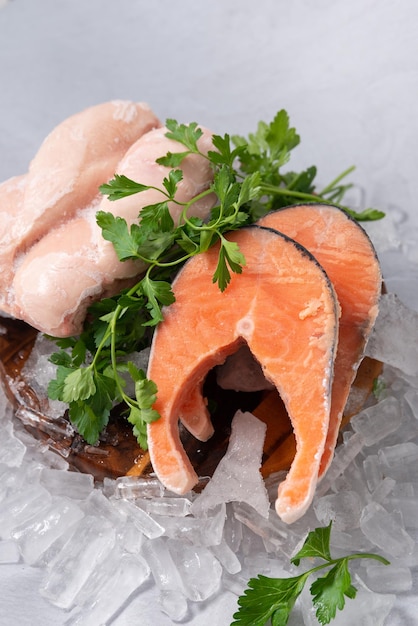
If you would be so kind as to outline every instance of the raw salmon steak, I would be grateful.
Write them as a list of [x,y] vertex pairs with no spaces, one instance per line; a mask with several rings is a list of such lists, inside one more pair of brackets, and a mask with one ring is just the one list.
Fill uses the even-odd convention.
[[148,426],[149,451],[154,470],[165,486],[176,493],[185,493],[195,485],[198,478],[181,443],[178,426],[179,418],[189,430],[202,433],[207,430],[208,414],[202,394],[202,387],[207,373],[245,343],[261,366],[265,376],[279,391],[291,419],[297,443],[297,451],[288,475],[279,488],[276,504],[276,512],[286,522],[291,523],[303,515],[312,500],[328,431],[334,358],[337,346],[339,307],[333,286],[323,269],[312,255],[298,243],[275,230],[253,226],[227,235],[228,240],[236,242],[247,260],[241,276],[234,274],[227,289],[222,293],[212,279],[217,264],[218,246],[191,259],[179,273],[173,284],[176,301],[164,311],[164,320],[155,330],[147,376],[157,384],[158,392],[154,407],[162,417]]
[[341,309],[338,344],[334,369],[329,430],[319,472],[320,478],[324,475],[332,460],[344,410],[350,390],[360,363],[364,355],[366,345],[378,313],[378,306],[382,285],[382,276],[376,253],[368,236],[362,227],[342,210],[330,205],[311,204],[289,207],[267,214],[258,224],[279,230],[300,243],[310,251],[326,271],[334,287]]

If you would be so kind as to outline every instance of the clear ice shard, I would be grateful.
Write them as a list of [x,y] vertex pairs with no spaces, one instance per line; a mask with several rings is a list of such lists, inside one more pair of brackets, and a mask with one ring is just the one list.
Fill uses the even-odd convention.
[[31,565],[35,564],[39,559],[59,537],[63,534],[74,524],[80,521],[85,516],[80,508],[73,500],[62,497],[60,498],[53,498],[48,508],[43,509],[30,519],[27,523],[20,527],[15,528],[11,534],[19,546],[20,550],[25,561]]
[[4,464],[10,467],[19,467],[22,463],[26,450],[26,446],[14,435],[12,423],[10,421],[0,429],[0,435],[2,443],[0,447],[0,464]]
[[414,541],[401,524],[383,507],[379,504],[371,501],[363,510],[360,521],[360,526],[364,534],[370,542],[391,556],[396,557],[411,554],[414,549]]
[[230,439],[227,451],[219,463],[211,479],[203,491],[192,504],[192,513],[199,515],[223,502],[245,502],[257,510],[259,514],[267,518],[270,506],[266,489],[260,471],[266,427],[264,423],[248,412],[237,411],[232,421]]
[[76,541],[69,539],[50,566],[39,592],[54,605],[64,609],[70,609],[73,605],[76,597],[94,571],[101,563],[113,547],[115,542],[115,529],[106,519],[87,515],[75,528]]
[[142,549],[142,553],[151,570],[155,582],[158,588],[163,591],[176,591],[183,592],[183,587],[180,575],[169,550],[165,539],[160,537],[144,543]]
[[185,516],[187,517],[175,517],[155,516],[156,521],[164,526],[164,535],[173,539],[178,539],[182,538],[196,545],[210,546],[220,544],[222,537],[226,514],[226,507],[224,503],[217,506],[217,507],[201,517]]
[[140,556],[127,554],[123,554],[120,558],[114,565],[114,571],[108,578],[97,594],[93,606],[86,611],[82,611],[66,624],[74,626],[95,626],[108,624],[114,615],[120,610],[130,597],[147,579],[150,573],[150,568]]
[[182,580],[185,595],[189,599],[195,602],[200,602],[206,600],[216,592],[219,588],[222,572],[222,568],[219,562],[207,547],[202,546],[190,545],[183,541],[173,540],[168,540],[168,547]]
[[43,468],[41,472],[40,479],[41,484],[52,494],[58,495],[64,493],[69,498],[79,500],[83,500],[89,496],[94,487],[93,475],[84,473],[63,471],[55,469]]
[[352,418],[350,423],[353,429],[362,436],[365,446],[371,446],[379,442],[398,429],[402,421],[402,410],[399,401],[393,397],[388,397],[377,404],[367,408]]
[[4,539],[9,539],[14,529],[20,526],[24,526],[32,517],[47,509],[51,500],[51,495],[41,486],[37,484],[33,485],[28,485],[24,488],[8,494],[0,503],[0,537]]
[[393,293],[382,295],[379,306],[379,314],[366,348],[366,355],[399,369],[409,375],[414,376],[418,375],[418,312],[414,311],[403,304],[401,300]]

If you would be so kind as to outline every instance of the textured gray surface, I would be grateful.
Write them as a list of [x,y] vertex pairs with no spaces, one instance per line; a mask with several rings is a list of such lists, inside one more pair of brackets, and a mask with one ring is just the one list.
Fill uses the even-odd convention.
[[414,156],[417,142],[416,102],[418,94],[418,39],[416,35],[418,8],[414,0],[353,0],[348,3],[341,0],[274,0],[182,1],[178,2],[134,0],[9,0],[0,12],[0,181],[25,169],[46,133],[66,116],[92,104],[113,98],[128,98],[148,101],[162,119],[173,116],[184,121],[195,120],[219,132],[251,131],[259,119],[269,119],[281,106],[287,109],[302,138],[302,145],[294,162],[318,165],[324,182],[353,162],[358,168],[356,179],[374,201],[411,204],[418,195]]

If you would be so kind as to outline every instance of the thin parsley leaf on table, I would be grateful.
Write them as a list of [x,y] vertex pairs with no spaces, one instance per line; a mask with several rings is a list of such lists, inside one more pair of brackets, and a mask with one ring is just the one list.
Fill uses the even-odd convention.
[[272,578],[261,575],[251,579],[248,583],[248,587],[238,600],[239,610],[234,614],[231,626],[265,626],[270,619],[272,626],[286,626],[295,603],[304,588],[309,576],[328,567],[328,572],[323,576],[316,578],[310,588],[313,604],[319,623],[323,625],[329,624],[335,618],[337,610],[342,610],[345,605],[345,598],[354,599],[358,590],[352,585],[348,565],[350,561],[357,559],[374,559],[385,565],[390,564],[384,557],[371,553],[357,553],[335,559],[331,557],[330,546],[330,539],[332,522],[326,527],[319,527],[309,533],[301,549],[290,561],[298,567],[302,558],[319,559],[323,562],[296,576],[285,578]]
[[[156,162],[171,168],[160,189],[134,181],[123,175],[115,175],[113,179],[100,187],[100,191],[113,201],[151,189],[157,189],[162,195],[162,201],[141,208],[138,222],[129,226],[123,218],[99,210],[96,217],[104,238],[113,244],[119,261],[140,259],[148,269],[135,285],[115,296],[93,304],[89,309],[87,322],[80,336],[66,339],[54,339],[61,350],[50,357],[57,366],[57,377],[49,383],[49,397],[67,402],[71,421],[88,444],[95,444],[108,423],[112,407],[118,402],[126,406],[126,415],[142,448],[146,450],[146,425],[160,416],[152,408],[157,391],[142,371],[136,369],[128,355],[150,344],[153,329],[163,318],[163,308],[174,301],[171,280],[180,267],[190,258],[219,242],[219,257],[213,280],[223,292],[231,281],[231,273],[241,273],[246,260],[237,245],[225,239],[224,233],[252,223],[266,213],[281,206],[303,202],[325,202],[336,204],[357,219],[380,219],[384,214],[373,209],[357,213],[340,204],[345,192],[351,185],[340,182],[354,169],[350,167],[319,192],[315,189],[316,168],[312,166],[299,174],[281,171],[300,139],[294,128],[290,128],[288,114],[282,109],[270,124],[260,122],[256,132],[247,138],[213,135],[213,149],[206,154],[200,153],[198,141],[203,133],[196,123],[185,125],[173,120],[167,120],[167,136],[184,146],[184,152],[163,154]],[[213,185],[184,204],[175,198],[183,175],[179,166],[188,154],[196,154],[209,161],[213,169]],[[195,202],[210,194],[215,194],[217,201],[206,221],[188,215]],[[182,211],[176,225],[169,212],[168,202],[177,204]],[[126,391],[126,375],[134,381],[135,397],[130,397]]]

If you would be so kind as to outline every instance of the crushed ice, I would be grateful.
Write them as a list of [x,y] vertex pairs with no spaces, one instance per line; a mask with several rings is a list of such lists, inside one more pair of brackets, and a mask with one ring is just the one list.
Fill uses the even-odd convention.
[[237,411],[232,421],[230,438],[228,448],[226,453],[219,463],[211,479],[201,494],[197,497],[192,506],[192,511],[196,516],[223,502],[245,502],[256,510],[264,517],[268,517],[270,505],[264,483],[260,473],[266,425],[248,412]]
[[[200,496],[192,493],[179,497],[167,492],[157,479],[125,477],[94,486],[91,476],[68,471],[68,463],[43,444],[32,439],[18,420],[12,421],[12,410],[0,387],[0,565],[22,561],[42,570],[41,595],[63,611],[63,621],[69,626],[123,625],[123,612],[132,608],[138,616],[149,614],[149,594],[152,589],[161,613],[161,623],[199,624],[199,606],[217,605],[216,620],[218,624],[230,624],[238,595],[242,593],[249,578],[260,573],[272,576],[287,576],[299,571],[288,562],[308,531],[333,519],[332,550],[336,556],[358,550],[377,551],[392,562],[388,568],[366,560],[353,563],[354,582],[360,591],[348,610],[337,613],[335,626],[403,624],[405,616],[416,616],[418,581],[418,314],[401,303],[397,297],[390,293],[382,298],[382,308],[367,352],[386,363],[374,402],[369,402],[345,430],[342,442],[307,514],[290,527],[282,523],[269,504],[259,471],[264,426],[250,414],[237,415],[227,455]],[[299,599],[288,625],[317,626],[307,591]],[[42,346],[39,364],[31,362],[29,366],[41,385],[52,376]],[[273,502],[281,475],[266,480],[267,492]],[[248,441],[258,449],[249,458]],[[390,237],[395,240],[396,230],[391,221]],[[410,246],[406,251],[410,260],[412,254]]]

